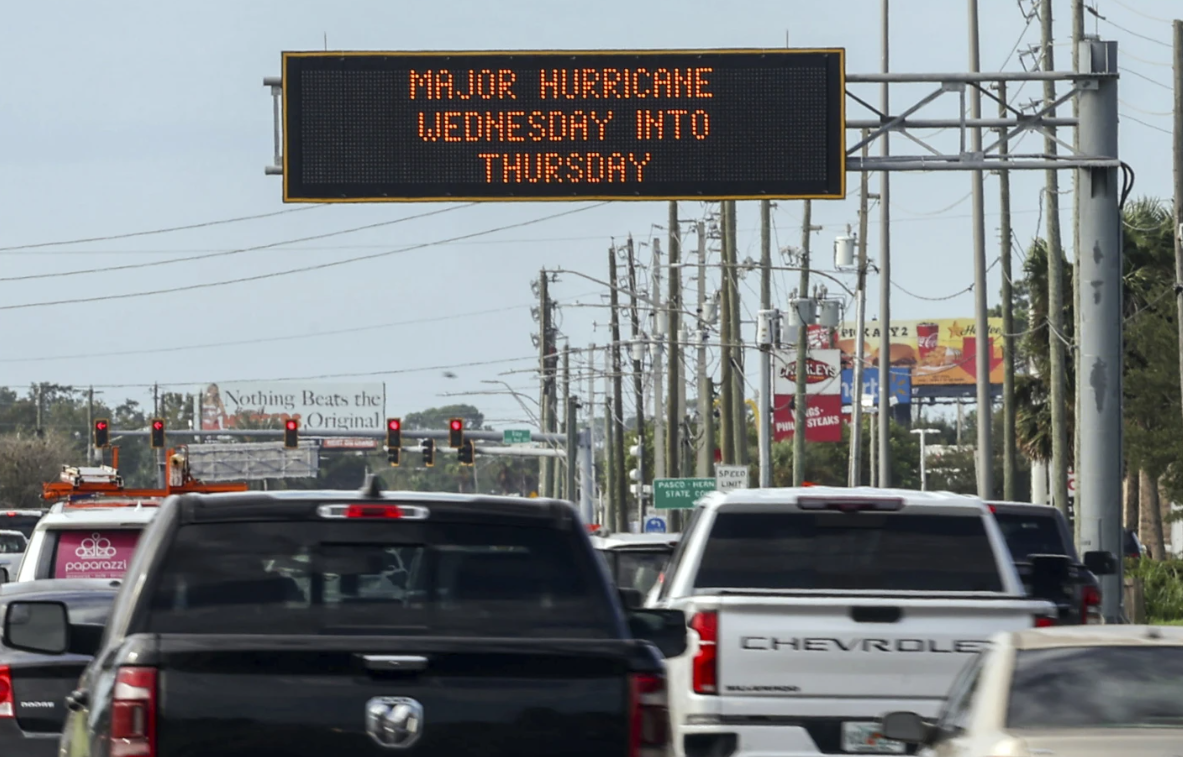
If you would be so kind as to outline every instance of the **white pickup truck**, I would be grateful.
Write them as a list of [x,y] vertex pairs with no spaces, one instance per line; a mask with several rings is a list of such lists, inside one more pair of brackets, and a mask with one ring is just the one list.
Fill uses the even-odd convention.
[[1053,624],[1055,604],[1027,597],[998,526],[981,500],[947,493],[811,487],[799,489],[745,490],[707,496],[696,508],[650,605],[684,610],[690,629],[686,653],[667,661],[672,744],[678,757],[714,755],[809,756],[833,754],[903,754],[905,744],[883,740],[876,720],[894,709],[934,716],[958,671],[998,632]]

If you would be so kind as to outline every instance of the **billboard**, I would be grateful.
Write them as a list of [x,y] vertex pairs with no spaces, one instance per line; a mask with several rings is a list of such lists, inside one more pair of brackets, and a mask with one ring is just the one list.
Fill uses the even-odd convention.
[[[974,385],[979,370],[976,357],[977,336],[975,318],[966,318],[892,321],[890,366],[910,369],[912,386],[955,386]],[[1001,384],[1003,380],[1002,318],[989,318],[989,366],[985,367],[991,384]],[[843,367],[851,367],[854,359],[856,326],[854,322],[844,322],[840,327],[838,345],[842,352]],[[866,323],[864,331],[866,366],[879,365],[880,325],[876,322]]]
[[[808,349],[806,360],[806,383],[805,390],[807,395],[838,395],[841,391],[841,351],[836,349]],[[773,350],[773,395],[791,395],[796,393],[796,380],[797,354],[795,349]]]
[[[911,404],[911,369],[904,367],[891,367],[890,372],[890,395],[899,404]],[[864,369],[862,380],[863,384],[862,391],[863,396],[870,396],[872,404],[878,406],[879,388],[879,379],[878,370],[870,370]],[[852,386],[854,382],[854,368],[846,368],[841,371],[842,381],[841,396],[843,405],[852,405]]]
[[235,382],[222,384],[210,384],[201,395],[202,430],[212,431],[239,428],[259,428],[290,418],[299,419],[302,433],[314,433],[319,430],[369,430],[380,431],[385,428],[385,385],[379,382],[358,383]]
[[286,52],[281,56],[284,202],[352,202],[514,200],[685,200],[841,198],[845,196],[845,50],[741,49],[737,50],[547,51]]
[[[840,442],[842,438],[842,428],[844,421],[840,396],[836,394],[819,395],[806,395],[806,442]],[[773,440],[779,442],[793,439],[795,431],[795,395],[775,395],[774,399],[773,418]]]
[[193,445],[188,450],[188,461],[191,472],[195,478],[206,482],[243,481],[290,478],[316,478],[319,470],[319,450],[313,445],[307,444],[296,449],[285,449],[281,442],[264,442],[260,443],[216,443]]

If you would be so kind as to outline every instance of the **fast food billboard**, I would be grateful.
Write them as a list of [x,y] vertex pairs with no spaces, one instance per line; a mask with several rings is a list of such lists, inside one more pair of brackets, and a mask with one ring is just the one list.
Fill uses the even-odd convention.
[[[978,371],[976,355],[977,336],[975,319],[971,316],[963,318],[891,321],[891,343],[890,366],[911,369],[911,386],[970,386],[976,383]],[[989,332],[989,380],[991,384],[1001,384],[1003,380],[1002,318],[989,318],[988,322]],[[839,329],[837,346],[842,351],[842,367],[851,368],[854,360],[856,327],[855,322],[843,322]],[[878,366],[881,332],[879,322],[865,323],[864,340],[865,366]]]

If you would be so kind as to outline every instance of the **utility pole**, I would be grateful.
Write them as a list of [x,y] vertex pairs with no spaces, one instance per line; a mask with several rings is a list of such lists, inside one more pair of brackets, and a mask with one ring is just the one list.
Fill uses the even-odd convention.
[[619,316],[618,278],[615,245],[609,248],[610,314],[612,345],[611,349],[612,361],[611,372],[613,384],[613,406],[612,411],[613,441],[612,445],[613,465],[612,479],[615,486],[615,519],[614,532],[628,532],[627,493],[628,489],[625,468],[624,430],[621,343]]
[[[1081,254],[1080,235],[1080,180],[1078,171],[1073,171],[1073,218],[1072,222],[1074,274],[1072,278],[1073,284],[1073,295],[1074,333],[1079,339],[1081,306],[1081,279],[1079,275]],[[1084,36],[1084,0],[1072,0],[1072,32],[1073,70],[1077,72],[1081,71],[1080,45]],[[1074,403],[1074,418],[1080,419],[1082,413],[1083,394],[1081,390],[1082,358],[1080,349],[1074,349],[1072,353],[1075,380]],[[1074,423],[1073,470],[1080,472],[1081,440],[1081,423]],[[1081,530],[1081,518],[1075,517],[1073,525],[1075,542],[1079,545]],[[1079,119],[1080,98],[1073,97],[1073,117]],[[1074,147],[1078,152],[1080,148],[1080,127],[1074,129]],[[1076,483],[1076,502],[1081,502],[1081,481],[1078,473]]]
[[745,377],[745,357],[742,342],[742,326],[740,300],[738,283],[737,229],[736,206],[735,200],[727,200],[725,204],[728,217],[727,234],[728,265],[725,270],[725,279],[730,290],[729,300],[731,308],[731,316],[730,320],[731,332],[728,338],[731,345],[731,359],[734,363],[732,373],[732,415],[735,464],[748,465],[748,442],[744,383]]
[[760,414],[758,420],[759,463],[760,469],[759,486],[768,489],[772,484],[772,469],[771,456],[773,407],[771,353],[777,341],[771,297],[771,271],[772,267],[771,244],[771,202],[765,199],[760,202],[761,255],[760,304],[760,325],[758,329],[760,355],[759,398]]
[[568,451],[566,475],[563,481],[563,487],[562,498],[572,502],[576,502],[576,496],[573,484],[575,471],[574,458],[575,445],[573,441],[574,427],[573,420],[570,416],[570,404],[572,395],[570,389],[570,346],[565,344],[562,356],[562,389],[564,416],[563,430],[568,440]]
[[96,461],[96,448],[94,445],[94,391],[92,385],[88,391],[87,420],[87,460],[88,464],[93,465],[102,461]]
[[[1003,379],[1003,500],[1015,502],[1017,471],[1015,383],[1015,335],[1013,311],[1012,264],[1013,249],[1010,204],[1010,176],[1005,167],[1005,158],[1009,149],[1007,130],[1004,126],[999,131],[999,153],[1003,169],[999,171],[1000,193],[1000,227],[1001,245],[1000,254],[1002,283]],[[1007,87],[1004,81],[998,83],[999,109],[999,118],[1007,118]]]
[[[992,463],[992,404],[990,378],[991,345],[989,335],[987,266],[985,243],[984,198],[984,174],[982,170],[976,170],[971,173],[974,256],[974,287],[976,334],[976,388],[978,411],[977,444],[981,461],[978,471],[978,494],[981,499],[993,498]],[[969,40],[971,73],[980,72],[978,13],[978,0],[969,0],[969,15],[970,27]],[[981,119],[981,90],[976,86],[971,86],[971,119]],[[975,126],[970,131],[971,152],[976,154],[982,151],[981,126]],[[881,383],[881,398],[888,385]]]
[[35,434],[39,438],[44,436],[43,419],[44,397],[44,384],[43,382],[36,385],[35,391],[36,397],[36,408],[35,423],[36,427]]
[[[166,485],[165,464],[164,456],[165,452],[162,448],[154,451],[154,455],[156,460],[158,487],[163,489]],[[158,384],[154,384],[153,390],[154,416],[160,417],[161,413]]]
[[[578,465],[577,456],[578,439],[577,422],[578,401],[576,397],[568,393],[565,396],[565,429],[567,445],[565,487],[566,495],[565,499],[576,504],[588,498],[578,496],[576,488],[576,473]],[[590,480],[584,480],[584,487],[590,486]]]
[[[887,396],[890,385],[891,351],[891,320],[890,302],[891,288],[890,244],[890,173],[884,170],[881,174],[880,203],[880,322],[879,375],[878,430],[879,452],[879,487],[891,487],[890,406]],[[882,24],[881,28],[882,72],[889,73],[889,0],[881,0]],[[886,118],[890,114],[889,85],[885,81],[881,86],[881,98],[880,109]],[[890,131],[880,136],[881,156],[890,156]]]
[[670,268],[667,305],[668,313],[666,326],[668,331],[668,375],[666,431],[667,436],[666,459],[666,475],[675,478],[681,476],[681,426],[683,419],[681,400],[684,390],[681,347],[680,343],[681,323],[680,315],[682,307],[680,255],[681,245],[678,206],[677,201],[669,201],[667,228],[668,234],[668,256]]
[[[1052,431],[1052,488],[1054,505],[1067,517],[1068,513],[1067,468],[1066,365],[1063,320],[1063,289],[1064,263],[1060,233],[1058,171],[1050,168],[1046,173],[1046,211],[1049,284],[1048,299],[1048,336],[1050,348],[1050,396]],[[1041,0],[1041,45],[1042,69],[1049,72],[1054,70],[1052,0]],[[1045,153],[1053,159],[1057,152],[1054,127],[1045,126]],[[1044,81],[1043,96],[1045,109],[1055,101],[1055,82]],[[1048,118],[1055,118],[1055,112],[1053,108],[1046,114]]]
[[[799,306],[794,302],[798,317],[797,349],[796,354],[796,379],[794,407],[793,466],[793,485],[798,488],[804,484],[805,456],[806,445],[807,377],[808,334],[809,326]],[[803,209],[803,221],[798,302],[809,298],[811,237],[812,233],[812,202],[805,199]]]
[[696,341],[697,351],[696,362],[697,410],[699,417],[699,428],[700,438],[697,451],[696,470],[696,477],[710,477],[714,458],[715,445],[712,400],[713,391],[710,378],[707,371],[707,355],[706,336],[707,332],[706,309],[706,262],[707,258],[706,225],[700,220],[696,226],[698,266],[697,288],[698,314]]
[[1173,159],[1174,191],[1173,209],[1176,268],[1176,299],[1177,305],[1180,352],[1179,356],[1181,372],[1181,391],[1183,391],[1183,21],[1174,20],[1173,27],[1174,121]]
[[643,360],[644,343],[641,337],[635,264],[635,253],[633,239],[630,233],[627,243],[632,343],[633,373],[636,410],[636,441],[637,451],[636,511],[638,523],[644,520],[645,514],[644,508],[645,456],[644,403]]
[[[1120,184],[1117,167],[1080,168],[1081,207],[1080,220],[1081,248],[1090,252],[1081,256],[1079,274],[1087,285],[1081,304],[1079,344],[1083,375],[1088,376],[1086,401],[1081,403],[1081,465],[1076,477],[1083,480],[1077,504],[1081,551],[1104,550],[1122,554],[1122,423],[1123,369],[1121,216],[1119,206]],[[1081,64],[1086,73],[1100,74],[1096,87],[1080,92],[1080,144],[1084,154],[1114,159],[1118,158],[1118,43],[1087,40],[1081,42]],[[1107,622],[1117,622],[1121,612],[1123,579],[1120,560],[1116,575],[1101,577],[1102,609]],[[1064,482],[1056,481],[1057,490]]]
[[[548,288],[549,280],[546,270],[541,269],[538,281],[540,331],[539,336],[540,364],[540,401],[539,410],[541,431],[545,433],[550,431],[550,423],[552,382],[550,357],[551,349],[551,326],[550,319],[551,309]],[[543,497],[550,497],[554,495],[552,472],[554,463],[550,457],[543,457],[540,461],[539,494]]]
[[[866,286],[868,269],[867,244],[869,202],[869,172],[861,172],[858,244],[858,258],[856,288],[856,321],[855,352],[851,392],[852,408],[852,418],[848,478],[848,486],[857,488],[861,483],[862,453],[862,406],[865,360]],[[864,143],[861,156],[866,161],[870,147],[865,143],[870,130],[863,129],[861,139]]]
[[730,220],[726,202],[720,202],[721,260],[721,278],[719,312],[720,356],[720,395],[719,411],[720,445],[722,462],[728,465],[736,463],[734,424],[732,419],[734,390],[732,354],[732,331],[731,324],[732,316],[730,280],[729,233],[728,228]]
[[[660,238],[653,238],[652,243],[650,290],[653,338],[651,345],[653,357],[653,415],[654,435],[653,439],[654,459],[654,477],[666,477],[666,445],[665,411],[663,403],[664,377],[664,324],[668,323],[668,309],[662,306],[661,267],[661,259]],[[676,399],[672,396],[668,400],[672,406],[676,404]]]

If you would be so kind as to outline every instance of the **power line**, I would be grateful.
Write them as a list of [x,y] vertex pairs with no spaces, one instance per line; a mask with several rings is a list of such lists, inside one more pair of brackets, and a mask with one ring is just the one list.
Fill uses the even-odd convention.
[[320,205],[312,205],[267,213],[173,227],[144,231],[88,238],[31,244],[0,247],[0,252],[33,249],[131,238],[204,228],[240,222],[256,220],[294,213],[317,209],[326,206]]
[[1105,17],[1097,15],[1094,10],[1094,15],[1101,20],[1123,32],[1153,43],[1160,45],[1171,49],[1172,45],[1152,37],[1135,32],[1125,28],[1109,19]]
[[1153,116],[1169,116],[1173,115],[1173,111],[1150,111],[1133,104],[1127,102],[1120,98],[1118,100],[1121,105],[1146,115]]
[[1121,116],[1141,125],[1148,128],[1173,136],[1173,132],[1167,129],[1154,125],[1123,112]]
[[[448,365],[427,366],[415,368],[403,368],[381,371],[353,372],[304,376],[293,376],[241,379],[222,379],[217,383],[261,383],[295,381],[307,381],[327,379],[376,377],[458,369],[538,360],[538,356],[533,354],[525,357],[507,358],[483,361],[477,361]],[[110,384],[92,384],[84,382],[85,386],[103,389],[126,389],[133,388],[142,389],[157,386],[162,388],[171,387],[189,387],[211,383],[205,380],[182,382],[178,381],[168,382]]]
[[1119,66],[1120,71],[1136,76],[1164,89],[1173,91],[1174,88],[1155,79],[1123,66]]
[[289,275],[319,270],[386,257],[411,251],[527,226],[586,211],[609,203],[601,202],[590,205],[525,221],[436,241],[427,242],[372,254],[292,269],[220,281],[138,292],[0,306],[0,311],[5,311],[136,298],[198,290],[269,279]]
[[1166,19],[1148,14],[1138,10],[1126,4],[1120,0],[1111,0],[1117,5],[1137,15],[1150,20],[1162,23],[1171,23],[1171,19]]
[[10,277],[0,277],[0,282],[24,281],[51,278],[56,279],[64,277],[96,273],[104,273],[154,267],[236,255],[291,244],[322,239],[394,225],[408,221],[420,219],[472,206],[477,203],[467,203],[396,219],[300,238],[249,247],[218,251],[172,259],[61,272],[34,274]]

